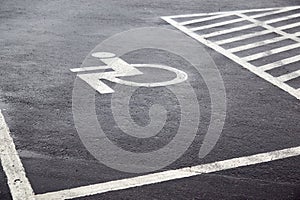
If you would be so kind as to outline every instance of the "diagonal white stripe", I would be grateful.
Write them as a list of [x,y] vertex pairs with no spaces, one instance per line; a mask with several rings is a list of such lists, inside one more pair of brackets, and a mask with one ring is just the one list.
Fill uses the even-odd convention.
[[300,55],[296,55],[298,56],[295,56],[281,60],[268,64],[261,66],[257,67],[260,69],[264,71],[266,71],[276,68],[292,63],[296,62],[300,60]]
[[[193,31],[196,31],[206,29],[220,26],[234,23],[242,21],[245,21],[241,19],[232,19],[234,20],[230,20],[212,24],[198,27],[190,29]],[[235,13],[226,13],[226,14],[209,17],[208,18],[196,19],[180,23],[178,24],[181,25],[186,25],[199,22],[206,21],[205,19],[209,20],[212,19],[219,18],[225,16],[233,15]],[[296,9],[297,8],[291,7],[293,8],[288,7],[283,9],[272,11],[264,13],[251,16],[251,18],[257,18],[275,14],[277,14],[285,12]],[[294,14],[296,15],[292,15],[275,19],[269,20],[264,23],[272,23],[289,19],[295,18],[299,16],[299,14]]]
[[268,34],[273,32],[270,30],[263,30],[265,31],[261,31],[247,34],[235,37],[233,37],[231,38],[218,41],[215,42],[216,44],[221,45],[234,42],[246,39],[252,38],[258,36],[259,36],[263,35]]
[[245,57],[241,58],[244,60],[249,61],[254,60],[268,56],[279,53],[283,52],[297,48],[299,48],[300,47],[300,43],[296,43],[294,44],[293,44],[285,46],[270,50],[262,52]]
[[278,77],[279,80],[283,82],[284,82],[294,79],[298,77],[300,77],[300,70],[297,70],[297,71],[282,75],[283,76]]
[[239,19],[235,19],[222,22],[211,24],[203,26],[192,28],[190,29],[193,31],[197,31],[207,29],[221,26],[235,23],[243,21],[247,21],[246,20],[242,18],[237,18]]
[[237,32],[243,30],[253,28],[258,26],[255,24],[248,24],[250,25],[246,25],[234,28],[227,29],[220,31],[213,32],[208,34],[202,35],[205,39],[206,38],[213,37],[226,34],[228,33]]
[[230,49],[227,49],[229,52],[234,53],[241,51],[242,51],[258,47],[263,46],[267,44],[275,43],[281,41],[286,40],[287,38],[283,36],[279,36],[281,37],[277,37],[270,39],[257,42],[244,45],[235,47]]
[[245,13],[245,14],[249,12],[253,12],[268,11],[282,9],[286,9],[290,8],[292,9],[296,9],[300,8],[300,6],[291,6],[289,7],[285,7],[269,8],[255,9],[251,9],[235,11],[228,11],[220,12],[206,13],[188,14],[179,15],[167,16],[167,17],[172,19],[181,18],[196,17],[203,16],[216,15],[230,13]]
[[[261,26],[262,27],[267,28],[265,29],[273,30],[273,32],[283,36],[287,38],[291,39],[297,42],[300,42],[300,38],[299,38],[292,34],[289,34],[281,30],[275,28],[269,25],[268,25],[271,20],[264,23],[261,22],[253,18],[247,16],[243,14],[236,14],[239,16],[251,22]],[[277,20],[279,19],[281,18],[277,18]],[[300,14],[296,14],[299,15],[300,17]],[[272,20],[275,21],[275,20],[276,19]],[[289,16],[290,17],[293,15]]]
[[295,14],[283,17],[277,18],[270,20],[265,21],[266,24],[277,23],[275,22],[285,21],[286,20],[295,18],[300,17],[300,13],[296,13],[298,14]]
[[211,20],[225,17],[232,15],[233,14],[226,13],[228,14],[218,15],[213,16],[197,19],[191,20],[179,23],[181,24],[179,25],[188,25],[190,24],[202,22]]

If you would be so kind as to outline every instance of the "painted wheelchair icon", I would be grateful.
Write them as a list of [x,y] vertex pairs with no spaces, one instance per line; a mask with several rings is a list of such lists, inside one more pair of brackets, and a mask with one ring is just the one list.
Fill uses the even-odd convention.
[[[72,94],[72,109],[74,122],[79,136],[83,144],[93,157],[105,165],[116,170],[132,173],[145,173],[163,169],[179,159],[190,147],[199,131],[200,123],[200,110],[199,91],[200,85],[195,85],[196,79],[202,79],[205,83],[208,90],[210,101],[210,121],[203,133],[204,137],[198,154],[200,159],[205,157],[215,146],[221,134],[226,114],[226,105],[225,90],[222,78],[217,68],[207,52],[195,41],[179,32],[167,29],[149,27],[145,28],[133,29],[113,36],[102,42],[93,49],[86,58],[80,68],[71,69],[72,72],[77,73]],[[143,95],[143,93],[134,93],[142,87],[153,88],[148,90],[158,90],[164,88],[169,92],[178,104],[180,108],[177,127],[172,138],[165,144],[149,151],[132,151],[123,148],[111,140],[112,129],[105,129],[113,122],[107,121],[100,123],[98,117],[105,118],[108,111],[114,122],[113,127],[117,126],[125,136],[143,140],[157,136],[161,129],[167,126],[167,119],[172,120],[166,107],[166,101],[163,106],[151,96],[148,114],[150,121],[146,126],[141,126],[133,120],[129,110],[131,98],[135,95]],[[123,55],[142,49],[162,50],[177,56],[189,63],[189,67],[183,66],[176,68],[160,64],[130,64],[119,57]],[[144,68],[164,70],[173,74],[173,79],[156,82],[140,82],[128,81],[127,77],[143,75]],[[97,108],[109,108],[106,113],[96,114],[96,93],[100,93],[102,99],[106,99],[103,103],[108,105],[97,105]],[[100,66],[94,64],[98,59],[106,65]],[[106,81],[116,84],[109,86]]]
[[[86,82],[93,88],[101,94],[113,93],[115,91],[108,86],[99,80],[103,79],[107,80],[112,82],[129,86],[142,87],[152,87],[167,86],[179,83],[185,81],[188,77],[186,73],[180,70],[165,65],[151,64],[129,64],[125,61],[120,58],[116,57],[116,55],[112,53],[106,52],[97,52],[92,54],[92,56],[101,60],[107,66],[99,66],[83,68],[79,68],[71,69],[72,72],[85,72],[95,70],[99,70],[112,69],[112,72],[93,72],[86,74],[78,74],[78,77]],[[144,74],[137,69],[141,67],[157,68],[170,71],[176,74],[176,78],[170,81],[147,83],[141,83],[128,81],[120,79],[119,77],[132,76]]]

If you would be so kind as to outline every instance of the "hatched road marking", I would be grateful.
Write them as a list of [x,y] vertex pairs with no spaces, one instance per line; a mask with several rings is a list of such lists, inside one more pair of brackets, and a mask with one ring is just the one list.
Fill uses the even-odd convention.
[[[272,62],[259,66],[253,64],[250,62],[259,59],[263,59],[269,56],[300,48],[300,32],[290,33],[285,31],[300,27],[300,21],[290,23],[277,27],[271,25],[274,23],[283,22],[292,19],[300,20],[300,13],[290,13],[293,12],[299,12],[300,6],[295,6],[291,7],[272,8],[247,10],[226,12],[211,13],[193,14],[161,17],[162,19],[183,32],[207,46],[213,49],[234,61],[255,74],[292,95],[293,96],[300,100],[300,88],[295,88],[286,83],[289,81],[300,77],[299,68],[295,71],[275,77],[268,72],[270,70],[298,62],[300,61],[300,54]],[[283,46],[249,55],[243,57],[238,55],[237,53],[255,48],[289,39],[293,41],[293,44]],[[213,40],[213,37],[222,36],[231,33],[239,34],[240,35],[218,40]],[[259,36],[265,36],[272,33],[277,35],[271,39],[259,40]],[[221,45],[231,44],[235,42],[242,42],[237,46],[227,48]],[[262,28],[262,31],[253,30],[251,33],[243,33],[243,31],[253,29],[258,27]],[[267,20],[259,20],[258,18],[268,17],[269,16],[275,16],[271,19]],[[252,43],[247,42],[246,39],[255,39]],[[235,17],[235,19],[226,20],[226,17]],[[236,22],[248,23],[242,26]],[[197,24],[205,22],[206,24],[201,26]],[[216,19],[224,21],[218,22],[214,22]],[[213,28],[219,28],[216,32]],[[277,17],[279,14],[284,16]],[[258,11],[258,14],[252,14]]]

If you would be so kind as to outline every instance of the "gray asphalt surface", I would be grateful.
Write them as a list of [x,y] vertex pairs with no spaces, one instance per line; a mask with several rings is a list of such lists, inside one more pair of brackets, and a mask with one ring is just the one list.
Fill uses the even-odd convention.
[[[289,6],[300,4],[298,0],[261,0],[248,1],[244,0],[206,1],[172,1],[168,0],[158,1],[43,1],[0,1],[0,67],[0,108],[5,116],[33,189],[37,194],[136,176],[136,174],[124,173],[111,169],[100,163],[87,151],[81,142],[74,125],[72,113],[72,93],[75,76],[69,69],[79,67],[90,51],[99,43],[114,34],[134,28],[153,26],[174,29],[162,20],[159,16],[193,13],[225,11],[258,8]],[[215,51],[204,47],[211,56],[223,77],[227,95],[227,113],[225,125],[220,139],[212,152],[202,160],[196,156],[210,117],[208,92],[203,80],[199,80],[202,104],[201,128],[197,138],[186,153],[174,163],[162,170],[173,169],[264,152],[272,151],[291,147],[300,146],[300,101],[248,71]],[[112,192],[79,199],[300,199],[300,158],[296,157],[278,161],[230,170],[121,191]],[[122,57],[130,63],[134,63],[158,61],[173,66],[184,64],[175,57],[165,56],[160,52],[147,50],[126,55]],[[101,114],[105,108],[101,103],[103,100],[98,94],[96,102],[99,121],[105,124],[110,131],[114,125],[108,116]],[[167,142],[172,134],[166,136],[162,136],[159,141],[139,146],[140,150],[147,151],[155,149]],[[0,199],[10,199],[9,192],[4,173],[0,169]],[[147,117],[136,108],[141,102],[138,98],[131,106],[138,122],[143,125],[147,123]],[[119,145],[128,150],[134,141],[127,139],[121,141]],[[177,120],[174,115],[170,119]],[[123,137],[116,135],[114,139]],[[176,123],[171,126],[176,129]],[[162,77],[167,76],[161,73]]]

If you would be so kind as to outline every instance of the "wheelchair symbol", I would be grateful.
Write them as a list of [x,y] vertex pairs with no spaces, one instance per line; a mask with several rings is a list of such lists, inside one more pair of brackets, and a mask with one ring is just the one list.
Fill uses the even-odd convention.
[[[134,29],[116,34],[97,45],[85,59],[80,68],[71,69],[71,71],[77,73],[72,94],[72,108],[74,123],[82,143],[95,159],[106,166],[123,172],[136,173],[144,173],[163,169],[178,160],[192,145],[197,135],[205,134],[198,154],[200,159],[205,157],[213,149],[220,137],[226,116],[226,94],[224,84],[218,69],[209,55],[197,42],[176,31],[154,27]],[[149,49],[163,51],[186,61],[177,63],[187,63],[177,68],[160,64],[147,63],[139,64],[128,63],[118,56],[135,51]],[[206,92],[209,96],[208,109],[204,109],[202,113],[210,115],[210,123],[201,123],[200,107]],[[161,71],[166,71],[171,79],[157,79]],[[147,117],[148,124],[139,124],[136,120],[142,121],[139,116]],[[99,59],[104,66],[93,65]],[[146,71],[153,70],[151,77]],[[99,97],[98,93],[103,94],[111,94]],[[171,138],[164,134],[172,134]],[[112,85],[106,82],[117,83]],[[152,142],[150,147],[148,142]],[[122,146],[125,142],[126,147]]]
[[[97,52],[92,54],[93,57],[98,58],[107,65],[103,66],[97,66],[69,69],[73,72],[78,72],[77,76],[84,81],[90,85],[90,86],[101,94],[105,94],[114,93],[114,90],[100,80],[107,80],[112,82],[129,86],[142,87],[156,87],[173,85],[179,83],[183,82],[187,80],[188,76],[185,72],[169,66],[156,64],[129,64],[125,61],[115,55],[115,54],[107,52]],[[143,68],[141,67],[156,68],[167,70],[172,72],[176,74],[176,77],[172,80],[160,82],[148,83],[141,83],[123,80],[118,77],[134,76],[144,74],[137,68]],[[91,72],[98,70],[106,70],[111,69],[114,71],[104,72]],[[84,72],[90,72],[88,73],[82,73]]]

